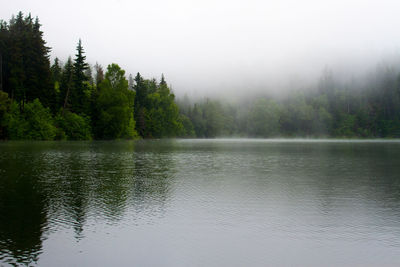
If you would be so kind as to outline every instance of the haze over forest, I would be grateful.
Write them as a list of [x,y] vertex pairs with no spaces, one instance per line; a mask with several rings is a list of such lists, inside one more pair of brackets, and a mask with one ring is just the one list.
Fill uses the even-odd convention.
[[400,138],[400,36],[397,32],[400,22],[396,13],[400,5],[393,1],[312,1],[281,1],[277,2],[243,1],[196,2],[192,1],[152,1],[141,3],[123,1],[74,3],[41,2],[35,3],[16,1],[14,7],[23,11],[7,13],[0,21],[1,80],[0,85],[0,139],[71,140],[150,138],[279,137],[389,138]]
[[81,38],[86,51],[87,61],[93,65],[97,62],[104,66],[115,61],[127,72],[134,75],[139,72],[146,77],[160,79],[160,74],[164,73],[176,94],[181,97],[186,93],[191,97],[219,96],[224,98],[256,92],[270,92],[315,86],[325,68],[329,68],[338,80],[362,79],[376,68],[377,64],[400,65],[400,33],[399,2],[386,0],[380,1],[347,0],[325,1],[310,0],[298,1],[293,0],[279,1],[210,1],[151,0],[147,1],[22,1],[18,0],[1,7],[0,17],[6,20],[19,11],[39,17],[47,44],[51,49],[51,59],[58,57],[63,63],[73,53],[78,39]]

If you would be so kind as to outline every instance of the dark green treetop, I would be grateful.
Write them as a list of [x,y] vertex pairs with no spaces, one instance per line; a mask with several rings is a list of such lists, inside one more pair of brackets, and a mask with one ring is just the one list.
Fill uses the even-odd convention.
[[81,114],[85,113],[85,105],[87,104],[88,100],[85,94],[85,91],[88,90],[88,85],[87,83],[89,79],[85,74],[86,69],[87,71],[88,65],[86,62],[86,58],[83,48],[80,38],[76,49],[77,51],[74,62],[74,73],[73,77],[74,83],[74,87],[71,93],[71,109],[76,113]]

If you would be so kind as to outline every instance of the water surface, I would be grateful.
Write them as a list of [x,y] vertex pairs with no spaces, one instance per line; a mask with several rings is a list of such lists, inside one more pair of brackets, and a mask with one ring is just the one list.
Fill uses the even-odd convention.
[[400,264],[400,141],[269,140],[159,140],[128,142],[0,142],[0,265],[77,266],[267,266],[395,266]]

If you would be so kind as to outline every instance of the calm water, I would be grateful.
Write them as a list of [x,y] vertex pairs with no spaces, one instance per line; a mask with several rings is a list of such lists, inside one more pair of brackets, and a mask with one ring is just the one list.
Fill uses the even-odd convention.
[[240,140],[166,140],[130,142],[14,142],[0,143],[0,265],[77,266],[288,266],[395,266],[400,264],[400,142]]

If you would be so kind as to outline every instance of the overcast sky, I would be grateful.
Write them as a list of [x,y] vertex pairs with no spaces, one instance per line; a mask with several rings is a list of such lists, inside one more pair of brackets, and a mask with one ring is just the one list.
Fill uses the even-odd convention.
[[321,73],[325,66],[340,69],[350,70],[373,64],[385,57],[397,57],[400,53],[400,0],[336,0],[332,1],[312,0],[281,0],[269,1],[245,0],[241,1],[229,0],[179,0],[105,1],[101,0],[85,1],[79,0],[59,1],[55,0],[43,1],[14,0],[3,2],[0,9],[0,18],[8,21],[12,14],[22,11],[39,17],[46,41],[52,49],[52,57],[57,56],[63,61],[70,55],[74,55],[77,42],[81,38],[89,62],[93,64],[97,61],[104,66],[110,63],[117,63],[129,73],[141,72],[146,78],[159,77],[163,72],[176,92],[187,92],[199,95],[227,89],[234,91],[250,90],[257,87],[269,90],[278,81],[283,83],[286,77],[305,78]]

